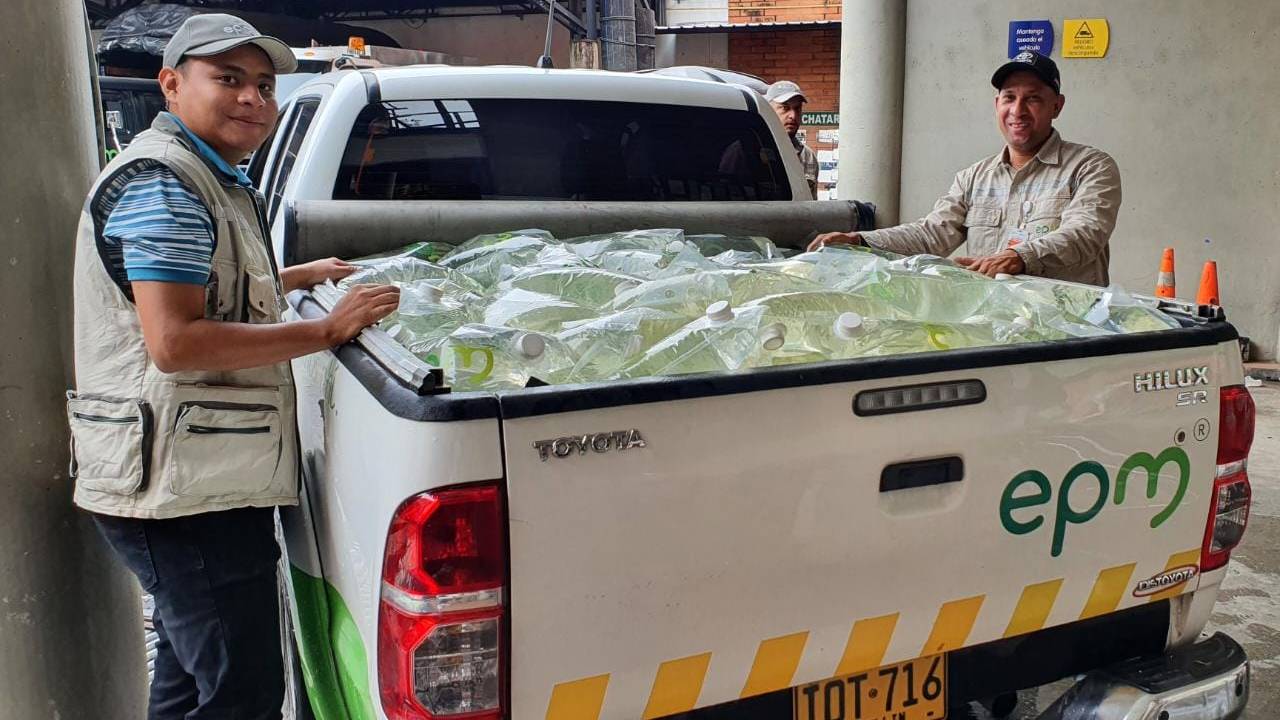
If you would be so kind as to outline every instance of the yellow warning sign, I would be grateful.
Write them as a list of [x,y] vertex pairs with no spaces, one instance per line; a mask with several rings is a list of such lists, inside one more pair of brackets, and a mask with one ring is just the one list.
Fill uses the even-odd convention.
[[1109,22],[1103,18],[1091,18],[1089,19],[1068,19],[1064,21],[1062,56],[1066,58],[1101,58],[1105,56],[1109,45]]

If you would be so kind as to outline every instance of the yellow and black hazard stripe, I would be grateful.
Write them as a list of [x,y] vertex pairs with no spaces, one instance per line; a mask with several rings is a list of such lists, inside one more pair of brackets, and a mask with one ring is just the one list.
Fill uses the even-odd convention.
[[[650,720],[696,709],[713,655],[712,651],[659,663],[641,719]],[[741,699],[793,687],[793,681],[811,634],[807,631],[761,640],[740,692]],[[899,612],[853,621],[841,659],[832,673],[833,677],[850,675],[882,666],[899,621]],[[938,610],[930,633],[918,656],[922,657],[965,648],[986,599],[986,594],[945,602]],[[545,720],[599,720],[611,675],[606,673],[557,684],[552,691]],[[1025,586],[1001,637],[1008,638],[1042,630],[1056,605],[1064,581],[1063,577]],[[1100,570],[1078,619],[1083,620],[1115,612],[1132,588],[1136,562]],[[1200,548],[1171,555],[1166,565],[1166,571],[1200,562]],[[1187,589],[1185,583],[1165,589],[1149,598],[1152,603],[1179,595]]]

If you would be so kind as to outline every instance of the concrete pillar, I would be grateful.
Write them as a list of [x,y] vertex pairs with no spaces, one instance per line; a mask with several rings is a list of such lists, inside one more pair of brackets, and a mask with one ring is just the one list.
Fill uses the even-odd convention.
[[837,192],[839,198],[869,201],[877,205],[877,225],[886,226],[898,223],[907,0],[843,0],[842,9],[840,78],[839,174]]
[[658,68],[664,68],[671,67],[675,65],[677,42],[680,36],[672,34],[663,34],[656,37],[656,51],[655,66]]
[[578,69],[591,69],[596,70],[601,69],[600,40],[575,40],[571,42],[569,68]]
[[146,673],[137,584],[112,557],[85,514],[73,509],[68,471],[68,438],[63,393],[72,383],[71,320],[73,240],[79,212],[98,166],[92,68],[85,10],[81,0],[4,0],[0,5],[0,27],[6,29],[0,47],[0,151],[4,169],[0,174],[0,339],[0,549],[0,719],[142,718],[145,706]]

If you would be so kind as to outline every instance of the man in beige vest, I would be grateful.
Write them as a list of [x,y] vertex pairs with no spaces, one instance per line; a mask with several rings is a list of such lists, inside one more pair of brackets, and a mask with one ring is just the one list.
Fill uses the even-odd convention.
[[877,231],[819,234],[809,249],[834,244],[861,244],[901,254],[949,255],[965,244],[969,255],[956,258],[958,264],[988,275],[1022,273],[1104,286],[1109,282],[1109,240],[1115,226],[1121,202],[1120,173],[1113,159],[1101,150],[1063,140],[1052,124],[1065,106],[1058,68],[1051,58],[1026,50],[996,70],[991,81],[996,90],[995,116],[1007,147],[1000,153],[975,164],[957,174],[948,193],[937,201],[932,212],[921,220]]
[[260,197],[236,166],[268,137],[276,121],[275,75],[296,68],[290,48],[232,16],[209,14],[188,18],[167,46],[159,80],[170,109],[107,166],[89,194],[77,238],[75,278],[76,391],[68,393],[76,504],[89,511],[115,552],[155,599],[154,623],[158,641],[148,717],[153,720],[280,719],[284,691],[276,575],[275,506],[296,504],[298,489],[294,391],[289,359],[340,345],[397,308],[395,287],[357,286],[322,320],[283,322],[284,292],[349,275],[353,267],[335,259],[277,270],[260,212]]

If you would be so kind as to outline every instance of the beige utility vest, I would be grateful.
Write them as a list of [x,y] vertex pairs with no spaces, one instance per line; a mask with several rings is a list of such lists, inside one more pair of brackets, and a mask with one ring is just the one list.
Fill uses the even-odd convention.
[[136,306],[112,278],[103,259],[102,229],[109,211],[103,193],[131,164],[163,164],[197,192],[212,215],[216,242],[206,294],[205,318],[218,322],[281,323],[284,304],[281,285],[258,219],[256,203],[246,188],[223,184],[187,141],[178,125],[163,115],[107,166],[89,195],[78,229],[74,279],[74,338],[77,390],[67,393],[76,505],[106,515],[142,518],[166,518],[235,508],[296,504],[298,486],[294,388],[289,362],[243,370],[163,372],[154,365],[147,351]]

